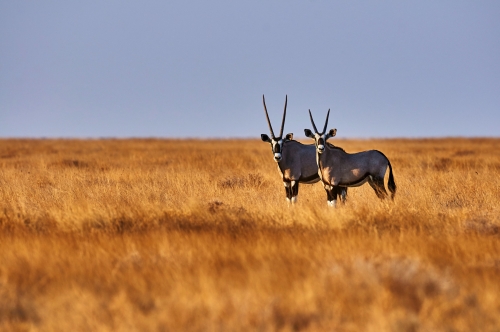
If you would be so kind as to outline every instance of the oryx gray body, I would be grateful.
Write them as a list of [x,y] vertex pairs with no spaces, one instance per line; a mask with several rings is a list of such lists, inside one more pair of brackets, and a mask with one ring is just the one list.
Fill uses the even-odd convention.
[[[314,145],[305,145],[292,139],[294,134],[290,133],[283,138],[283,130],[286,116],[287,96],[286,98],[282,123],[279,136],[275,137],[269,118],[264,96],[263,97],[263,104],[271,135],[271,137],[265,134],[261,134],[261,139],[265,142],[270,143],[273,153],[274,159],[282,176],[282,180],[285,188],[287,201],[291,203],[296,203],[300,183],[312,184],[320,181],[316,159],[316,150]],[[340,195],[345,198],[346,194],[346,189],[341,189]]]
[[318,168],[315,159],[315,149],[314,145],[304,145],[294,140],[288,139],[283,142],[282,154],[282,158],[277,164],[279,169],[283,176],[284,181],[292,182],[292,181],[311,184],[310,183],[317,183],[320,179],[318,175]]
[[316,160],[318,167],[319,174],[326,190],[328,199],[328,204],[332,206],[336,205],[338,187],[353,187],[362,185],[367,181],[380,199],[384,199],[387,195],[384,183],[384,177],[388,167],[389,169],[388,189],[391,193],[391,197],[393,200],[396,190],[396,186],[390,161],[382,152],[375,150],[367,151],[351,154],[326,142],[328,138],[336,136],[336,129],[332,129],[325,135],[330,109],[328,113],[323,131],[319,134],[314,123],[310,110],[309,111],[311,121],[315,132],[313,133],[308,129],[304,130],[306,136],[314,139],[316,148]]

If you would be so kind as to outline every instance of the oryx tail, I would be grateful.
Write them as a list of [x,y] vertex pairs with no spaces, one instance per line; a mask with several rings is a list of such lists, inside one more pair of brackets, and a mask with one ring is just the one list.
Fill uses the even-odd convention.
[[390,159],[386,159],[388,160],[389,174],[388,184],[388,188],[391,193],[391,199],[394,199],[396,192],[397,188],[395,182],[393,174],[392,166],[389,160]]
[[391,199],[394,200],[397,188],[394,177],[393,173],[392,166],[389,159],[381,151],[375,150],[376,151],[382,155],[386,160],[388,165],[387,165],[389,169],[389,176],[387,186],[389,190],[391,193]]

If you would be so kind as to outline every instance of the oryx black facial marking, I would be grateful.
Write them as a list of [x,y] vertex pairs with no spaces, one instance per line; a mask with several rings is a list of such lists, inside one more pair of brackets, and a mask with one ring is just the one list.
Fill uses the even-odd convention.
[[269,143],[273,154],[273,160],[276,162],[281,175],[288,203],[296,203],[299,187],[299,183],[306,183],[311,184],[320,181],[316,159],[316,149],[314,145],[305,145],[293,140],[293,133],[288,133],[283,139],[283,131],[286,117],[287,97],[286,97],[281,128],[278,136],[275,135],[269,118],[264,96],[263,97],[263,105],[269,129],[271,135],[261,134],[262,141]]
[[315,141],[316,153],[316,159],[320,176],[325,188],[329,205],[335,206],[337,198],[339,194],[339,188],[359,186],[368,182],[375,192],[377,196],[382,199],[388,196],[385,189],[384,178],[387,168],[389,168],[389,173],[388,188],[391,193],[391,197],[393,200],[396,190],[396,186],[393,175],[391,163],[385,155],[379,151],[375,150],[366,151],[352,154],[346,153],[343,149],[334,146],[327,142],[328,139],[336,135],[336,129],[332,129],[325,134],[328,123],[330,109],[328,111],[324,127],[322,132],[318,132],[316,127],[310,109],[309,111],[310,119],[315,133],[308,129],[304,130],[306,136],[311,138]]
[[277,162],[281,161],[282,157],[282,153],[283,145],[284,141],[282,139],[274,138],[270,138],[265,134],[261,134],[261,137],[262,141],[270,143],[275,162]]
[[273,139],[271,143],[274,157],[274,160],[277,162],[281,161],[282,157],[281,150],[282,152],[283,140],[281,139],[277,141]]

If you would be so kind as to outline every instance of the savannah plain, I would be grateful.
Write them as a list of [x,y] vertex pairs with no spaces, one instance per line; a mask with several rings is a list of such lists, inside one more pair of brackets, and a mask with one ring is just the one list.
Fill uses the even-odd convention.
[[391,161],[398,190],[394,201],[380,201],[368,185],[349,189],[347,204],[328,208],[322,185],[300,185],[297,205],[290,206],[269,146],[259,140],[215,140],[101,139],[92,140],[0,139],[0,331],[500,331],[500,139],[428,139],[344,140],[335,138],[330,141],[350,152],[372,149],[381,150]]

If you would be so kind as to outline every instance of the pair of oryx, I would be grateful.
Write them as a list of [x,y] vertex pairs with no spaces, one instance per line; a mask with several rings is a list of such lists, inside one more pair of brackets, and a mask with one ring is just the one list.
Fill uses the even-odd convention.
[[289,133],[283,139],[283,131],[286,114],[287,100],[286,96],[282,122],[279,137],[275,136],[270,122],[263,94],[263,104],[271,135],[262,134],[260,139],[271,144],[275,162],[276,162],[281,173],[286,192],[288,202],[295,203],[297,199],[299,183],[305,183],[310,184],[322,181],[327,194],[328,206],[335,206],[339,195],[343,203],[345,201],[348,187],[356,187],[368,182],[379,198],[384,199],[387,195],[384,184],[384,177],[388,166],[389,170],[388,188],[393,200],[396,190],[396,186],[393,175],[391,163],[382,152],[375,150],[366,151],[352,154],[346,152],[341,148],[326,142],[329,138],[336,136],[336,129],[332,129],[326,134],[326,130],[330,111],[329,109],[322,132],[318,132],[312,117],[311,110],[309,113],[314,132],[308,129],[304,130],[306,136],[314,140],[315,145],[305,145],[293,140],[293,134]]

